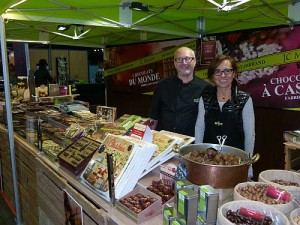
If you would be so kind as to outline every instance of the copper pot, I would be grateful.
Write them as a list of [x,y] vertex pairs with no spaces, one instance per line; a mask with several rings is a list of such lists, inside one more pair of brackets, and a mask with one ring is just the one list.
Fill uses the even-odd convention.
[[[248,169],[251,164],[256,162],[259,158],[259,153],[255,154],[251,159],[246,152],[240,149],[229,146],[223,145],[203,143],[201,144],[193,144],[185,146],[180,148],[178,152],[182,162],[185,164],[188,171],[188,175],[187,179],[191,182],[197,185],[210,185],[215,188],[221,189],[234,188],[237,184],[242,182],[246,182],[248,177]],[[241,164],[237,165],[214,165],[201,163],[193,161],[188,158],[189,153],[193,151],[200,150],[205,150],[211,147],[224,153],[230,152],[242,158]]]

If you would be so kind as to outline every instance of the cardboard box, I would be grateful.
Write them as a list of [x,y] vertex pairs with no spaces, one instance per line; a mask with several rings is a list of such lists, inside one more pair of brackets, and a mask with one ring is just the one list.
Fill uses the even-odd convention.
[[140,116],[132,115],[130,117],[126,119],[118,125],[119,128],[123,128],[123,129],[127,130],[131,129],[134,125],[136,123],[140,121],[141,121],[142,118]]
[[[138,224],[150,219],[153,218],[161,213],[162,213],[162,202],[161,197],[141,187],[138,187],[117,201],[116,202],[116,208],[131,219]],[[122,200],[128,197],[136,195],[137,194],[141,194],[145,196],[149,196],[158,199],[149,206],[138,214],[137,214],[121,203],[120,204],[120,200]]]
[[101,120],[100,121],[113,123],[114,122],[116,118],[116,114],[117,108],[115,107],[99,106],[97,106],[96,109],[97,120]]
[[160,166],[160,178],[163,182],[168,184],[173,185],[175,181],[175,175],[177,167],[178,166],[172,163],[165,163],[161,165]]

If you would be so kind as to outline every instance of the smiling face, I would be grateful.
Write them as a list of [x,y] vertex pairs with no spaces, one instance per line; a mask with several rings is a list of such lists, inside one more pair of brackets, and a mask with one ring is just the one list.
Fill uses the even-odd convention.
[[233,80],[234,78],[235,80],[236,73],[232,70],[232,66],[230,61],[228,60],[223,60],[217,67],[213,76],[212,77],[213,81],[217,87],[222,88],[231,88]]
[[193,50],[186,47],[181,47],[175,52],[174,57],[174,64],[178,74],[178,77],[185,82],[186,81],[187,82],[193,79],[194,68],[196,64],[195,54]]

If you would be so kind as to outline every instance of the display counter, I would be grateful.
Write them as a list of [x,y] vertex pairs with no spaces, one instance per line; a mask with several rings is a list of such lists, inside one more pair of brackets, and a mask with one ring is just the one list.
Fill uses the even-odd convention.
[[65,99],[67,101],[74,101],[74,97],[75,98],[79,96],[79,94],[74,94],[72,95],[64,95],[52,96],[40,97],[36,97],[38,101],[54,101],[56,99]]
[[[87,225],[114,224],[126,225],[135,223],[110,204],[102,199],[94,192],[81,183],[79,178],[57,163],[51,160],[41,153],[25,139],[15,133],[14,138],[18,185],[21,207],[21,212],[23,224],[27,225],[44,224],[54,225],[59,224],[64,224],[65,218],[63,189],[70,194],[78,204],[82,207],[83,217],[83,224]],[[1,140],[0,151],[2,170],[3,190],[12,206],[14,206],[14,197],[12,179],[9,145],[7,129],[2,125],[0,125],[0,138]],[[140,224],[153,224],[158,225],[162,224],[162,213],[152,219]]]

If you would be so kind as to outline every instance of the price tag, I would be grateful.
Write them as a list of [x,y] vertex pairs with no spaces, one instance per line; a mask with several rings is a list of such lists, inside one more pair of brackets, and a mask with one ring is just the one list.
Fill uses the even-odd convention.
[[188,171],[185,164],[181,162],[180,162],[178,166],[177,165],[177,169],[175,175],[175,180],[179,180],[186,179],[188,176]]

